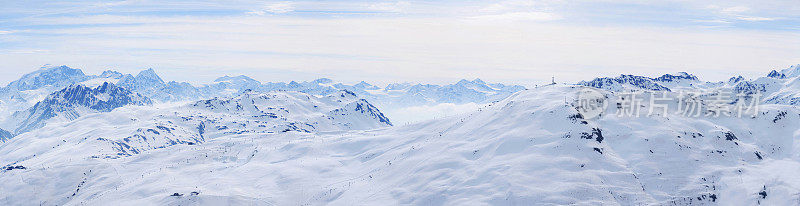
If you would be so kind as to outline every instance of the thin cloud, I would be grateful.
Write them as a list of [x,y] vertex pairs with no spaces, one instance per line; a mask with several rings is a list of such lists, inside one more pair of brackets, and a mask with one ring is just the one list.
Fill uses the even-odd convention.
[[[739,6],[727,7],[723,8],[715,5],[706,7],[710,9],[716,10],[716,12],[728,19],[733,20],[737,20],[754,22],[763,21],[773,21],[779,18],[756,16],[749,15],[749,13],[753,13],[750,7],[743,6]],[[720,20],[727,23],[730,20]],[[723,23],[722,21],[718,23]]]
[[740,13],[750,11],[750,8],[748,7],[740,6],[737,6],[733,7],[729,7],[721,9],[720,12],[727,13]]
[[[442,2],[390,1],[382,3],[311,1],[294,0],[266,3],[230,2],[223,5],[191,4],[189,9],[178,3],[166,3],[162,6],[142,5],[137,1],[113,7],[109,12],[85,13],[85,6],[72,11],[27,18],[31,12],[22,13],[0,22],[13,24],[0,30],[0,44],[7,55],[0,55],[0,70],[39,67],[43,58],[52,63],[73,65],[100,70],[111,65],[134,73],[146,65],[164,69],[165,77],[181,80],[202,79],[237,71],[246,71],[255,78],[268,81],[301,80],[312,75],[356,82],[365,79],[386,82],[401,80],[436,81],[465,77],[452,74],[511,81],[530,79],[554,75],[566,82],[622,73],[657,74],[667,68],[684,68],[708,79],[724,79],[738,71],[756,71],[797,63],[800,46],[795,14],[778,13],[757,5],[727,5],[711,8],[699,3],[682,7],[680,15],[663,15],[664,7],[675,6],[643,3],[631,7],[615,8],[619,3],[559,3],[555,1]],[[636,9],[642,18],[615,18]],[[725,68],[732,73],[706,72],[710,68]],[[190,70],[202,68],[203,73],[180,73],[178,69]],[[57,13],[62,6],[35,12]],[[750,21],[759,26],[742,25]],[[1,12],[17,8],[0,8]],[[11,79],[0,76],[0,82]],[[265,19],[259,15],[275,15]],[[704,29],[721,27],[733,29]],[[374,15],[386,12],[392,15]],[[778,19],[787,22],[769,22]],[[304,15],[278,15],[301,13]]]
[[747,21],[772,21],[777,19],[775,18],[764,17],[748,16],[740,16],[736,19]]
[[260,15],[264,15],[268,13],[277,14],[283,14],[295,11],[295,5],[293,2],[285,1],[283,2],[277,2],[268,4],[263,7],[263,9],[246,12],[247,14]]
[[720,19],[713,19],[711,20],[692,20],[693,22],[704,23],[708,23],[725,24],[729,24],[733,22],[731,22],[726,20]]
[[387,2],[375,3],[368,6],[368,9],[377,11],[392,12],[402,12],[408,7],[412,4],[411,3],[404,1],[399,1],[395,2]]
[[553,13],[543,12],[511,12],[507,13],[488,15],[483,15],[471,17],[471,18],[476,20],[499,21],[549,21],[558,20],[562,18],[562,17],[558,15]]

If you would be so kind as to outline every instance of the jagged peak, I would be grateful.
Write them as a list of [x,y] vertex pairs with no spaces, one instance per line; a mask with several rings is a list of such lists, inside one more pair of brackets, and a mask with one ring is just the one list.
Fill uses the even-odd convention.
[[655,79],[647,77],[635,75],[625,74],[621,74],[620,76],[615,78],[607,77],[602,77],[596,78],[590,81],[582,81],[577,84],[591,87],[600,88],[611,89],[615,87],[614,84],[625,84],[633,86],[642,89],[652,90],[659,91],[670,91],[670,89],[659,84],[655,82]]
[[123,77],[124,75],[121,73],[117,71],[111,70],[104,70],[99,76],[99,77],[104,78],[114,78],[118,79]]
[[136,77],[134,77],[138,80],[142,80],[153,81],[162,83],[164,82],[156,73],[152,68],[149,68],[149,69],[141,71],[142,72],[138,73]]
[[737,77],[732,77],[727,81],[730,83],[736,83],[741,81],[745,79],[741,76],[735,76]]
[[122,87],[117,86],[113,83],[107,82],[102,82],[104,83],[96,87],[91,87],[81,84],[73,84],[63,89],[53,93],[53,94],[66,93],[73,93],[77,91],[92,91],[98,93],[107,93],[111,91],[117,90],[121,90],[124,94],[133,94],[133,93]]
[[115,84],[108,82],[104,82],[103,84],[95,88],[95,90],[97,90],[102,93],[104,93],[110,89],[118,88]]
[[686,72],[677,72],[679,73],[669,74],[665,74],[657,78],[654,78],[654,80],[659,81],[665,81],[684,80],[698,80],[698,78],[697,77]]
[[767,76],[767,77],[781,79],[786,78],[786,75],[775,70],[772,70]]

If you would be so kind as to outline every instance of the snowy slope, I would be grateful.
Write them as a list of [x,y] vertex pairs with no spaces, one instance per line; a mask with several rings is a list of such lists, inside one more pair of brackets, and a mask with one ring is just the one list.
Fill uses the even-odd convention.
[[[320,118],[329,109],[353,104],[347,93],[321,98],[297,93],[249,94],[234,98],[204,101],[178,108],[122,108],[111,112],[82,117],[75,121],[27,133],[0,146],[0,164],[9,169],[0,172],[0,194],[12,194],[0,199],[5,204],[39,203],[75,205],[79,204],[168,205],[202,204],[263,205],[484,205],[581,204],[636,205],[655,204],[700,205],[707,204],[788,205],[800,202],[800,179],[791,172],[800,169],[800,153],[794,150],[800,130],[800,112],[796,106],[764,105],[757,117],[618,117],[606,114],[596,119],[582,119],[572,102],[582,86],[546,86],[518,93],[471,114],[409,125],[367,130],[344,130],[336,119]],[[305,121],[326,121],[334,130],[275,132],[249,132],[256,120],[271,118],[251,117],[271,112],[282,116],[276,119],[287,125],[299,118]],[[148,128],[160,133],[206,133],[199,139],[174,139],[170,136],[158,136]],[[137,152],[114,156],[110,144],[100,138],[114,141],[123,148],[138,148]],[[380,118],[350,109],[350,115],[359,115],[380,125]],[[132,133],[140,135],[139,139],[124,139]],[[152,144],[151,138],[161,140],[167,144]],[[603,93],[612,101],[615,94]],[[278,108],[280,104],[289,111],[284,113]],[[192,135],[174,135],[187,138]]]

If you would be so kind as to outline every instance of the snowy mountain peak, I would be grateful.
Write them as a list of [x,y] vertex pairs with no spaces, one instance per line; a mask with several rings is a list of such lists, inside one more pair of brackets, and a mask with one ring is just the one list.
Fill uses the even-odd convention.
[[731,77],[728,81],[729,84],[734,84],[744,80],[745,79],[741,76],[736,76],[738,77]]
[[359,113],[367,118],[373,122],[375,121],[379,122],[379,125],[389,126],[393,126],[389,119],[376,107],[363,99],[359,99],[359,100],[349,103],[341,109],[332,111],[332,113],[335,116],[348,115],[344,112],[350,111],[355,113]]
[[667,82],[683,80],[699,80],[696,76],[689,74],[686,72],[677,72],[679,73],[671,74],[666,74],[654,79],[654,80],[663,82]]
[[[120,87],[123,87],[133,92],[146,95],[151,98],[157,100],[164,101],[183,98],[184,96],[176,97],[177,93],[195,89],[193,88],[172,88],[169,86],[181,86],[181,84],[177,84],[167,85],[155,72],[151,67],[150,69],[144,70],[137,74],[135,77],[129,74],[124,75],[117,83]],[[197,93],[190,93],[195,95]]]
[[152,104],[151,100],[147,98],[110,83],[107,82],[95,88],[91,88],[79,84],[75,84],[49,95],[44,99],[25,111],[15,113],[13,119],[21,120],[15,130],[16,134],[27,132],[45,125],[47,120],[55,117],[59,117],[65,120],[73,120],[85,114],[97,112],[108,112],[114,109],[128,105],[138,105],[140,106]]
[[112,70],[105,70],[107,71],[103,71],[101,75],[97,76],[101,78],[106,78],[119,79],[123,77],[123,74],[119,72]]
[[[252,91],[248,91],[232,98],[217,98],[199,101],[191,105],[190,108],[199,109],[215,112],[215,116],[220,116],[217,124],[226,126],[216,126],[217,130],[224,130],[228,131],[268,133],[292,131],[308,132],[345,130],[356,129],[373,129],[392,125],[386,117],[376,108],[364,100],[355,98],[355,93],[346,91],[322,97],[296,92],[288,92],[284,91],[263,93]],[[238,123],[230,124],[224,122]]]
[[354,85],[352,85],[356,88],[367,90],[371,90],[380,89],[379,87],[372,85],[364,81],[362,81],[358,83]]
[[767,76],[767,77],[781,79],[786,78],[786,75],[775,70],[772,70]]
[[2,89],[9,91],[20,91],[37,89],[49,86],[65,86],[73,83],[82,81],[88,78],[80,69],[75,69],[61,65],[63,66],[49,67],[44,67],[36,71],[24,75],[19,79],[8,84],[8,86]]
[[137,82],[149,82],[159,84],[164,84],[164,82],[155,72],[152,68],[149,68],[149,69],[141,71],[136,77]]
[[[578,84],[581,85],[588,86],[597,88],[606,89],[612,91],[620,91],[632,89],[640,89],[658,91],[670,91],[670,89],[657,83],[654,79],[642,76],[631,75],[627,75],[623,74],[618,77],[614,78],[606,77],[596,78],[591,81],[582,81]],[[663,78],[658,81],[671,81],[675,79],[680,79],[680,76],[667,75],[658,78]]]
[[138,105],[140,106],[153,104],[148,98],[147,98],[129,91],[112,83],[106,82],[96,88],[92,88],[77,84],[73,85],[54,93],[48,96],[43,102],[57,102],[57,105],[76,105],[85,106],[101,112],[107,112],[119,107],[127,105]]

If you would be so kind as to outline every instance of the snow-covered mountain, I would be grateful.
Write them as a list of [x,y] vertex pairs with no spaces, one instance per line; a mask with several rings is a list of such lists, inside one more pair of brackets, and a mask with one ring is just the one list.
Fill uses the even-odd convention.
[[704,82],[699,80],[696,76],[683,72],[675,74],[669,74],[654,78],[631,75],[622,75],[616,78],[604,77],[599,78],[589,81],[582,81],[577,84],[602,89],[614,92],[643,90],[654,91],[672,91],[676,92],[683,91],[712,90],[729,90],[736,94],[752,95],[759,94],[761,100],[765,103],[773,104],[800,105],[800,65],[794,65],[780,71],[773,70],[765,76],[754,79],[746,79],[740,76],[732,77],[726,82]]
[[163,102],[196,100],[203,97],[197,89],[190,84],[183,82],[177,82],[173,81],[167,82],[163,81],[160,76],[157,75],[155,71],[151,68],[140,72],[135,76],[128,74],[124,75],[117,83],[121,86],[137,93],[142,94],[154,100]]
[[59,66],[53,67],[46,65],[38,70],[28,74],[23,75],[20,79],[13,81],[4,87],[0,88],[0,121],[17,111],[23,110],[42,100],[46,96],[51,93],[73,84],[84,81],[90,78],[84,74],[80,69],[74,69],[64,66]]
[[[388,113],[399,116],[406,113],[403,109],[408,107],[431,106],[443,104],[452,104],[456,105],[467,104],[478,105],[500,100],[525,88],[517,85],[489,84],[479,79],[472,81],[462,80],[454,84],[444,85],[397,83],[381,88],[362,81],[354,85],[338,83],[326,78],[301,82],[260,82],[244,75],[220,77],[211,83],[195,86],[185,82],[165,81],[152,69],[146,69],[135,75],[108,70],[99,75],[86,75],[79,69],[75,69],[64,66],[44,67],[0,89],[0,113],[5,114],[0,117],[0,121],[16,112],[29,108],[49,94],[72,84],[79,84],[89,87],[96,87],[106,83],[112,83],[149,98],[157,103],[184,102],[203,100],[217,97],[224,98],[234,97],[247,91],[265,92],[278,91],[295,91],[320,96],[332,95],[342,90],[351,91]],[[420,119],[427,119],[422,115]]]
[[98,112],[108,112],[117,108],[129,105],[136,105],[143,106],[152,104],[151,100],[110,83],[105,83],[95,88],[91,88],[81,85],[72,85],[49,95],[43,100],[26,110],[14,113],[5,125],[13,125],[14,130],[14,134],[19,134],[40,128],[53,118],[57,118],[57,121],[70,121],[87,114]]
[[577,84],[587,86],[614,91],[650,90],[653,91],[669,91],[680,88],[691,88],[701,83],[696,76],[684,72],[680,72],[676,74],[666,74],[660,77],[654,78],[632,75],[622,75],[619,77],[614,78],[604,77],[599,78],[589,81],[582,81]]
[[[344,91],[340,93],[321,97],[295,92],[274,92],[268,93],[248,92],[232,98],[204,100],[180,106],[123,107],[102,113],[87,113],[77,117],[72,121],[63,121],[45,125],[44,128],[21,134],[13,139],[27,139],[22,141],[52,141],[41,139],[47,136],[67,136],[74,135],[82,141],[78,145],[82,150],[91,151],[80,158],[101,159],[114,159],[141,154],[146,151],[166,148],[178,145],[199,145],[209,140],[236,135],[250,136],[289,133],[313,133],[336,132],[351,130],[365,130],[391,126],[390,121],[376,108],[365,100],[358,98],[351,92]],[[18,147],[10,145],[15,143],[9,142],[7,147]]]
[[39,89],[45,87],[60,87],[67,86],[76,82],[80,82],[89,78],[79,69],[73,69],[66,66],[48,67],[45,66],[36,71],[24,75],[19,79],[8,84],[7,86],[0,89],[0,92],[4,93],[9,92],[14,92]]
[[118,84],[129,89],[142,93],[150,91],[152,92],[161,88],[164,87],[165,83],[155,72],[152,68],[140,72],[135,77],[129,74],[122,77]]
[[[317,79],[312,81],[298,82],[292,81],[288,83],[278,82],[261,82],[243,75],[235,76],[223,76],[211,83],[196,87],[187,83],[173,82],[165,83],[152,68],[141,72],[136,76],[126,75],[119,80],[119,85],[141,94],[145,95],[152,99],[163,102],[197,100],[218,97],[232,97],[247,91],[269,92],[274,91],[293,91],[321,96],[330,95],[343,90],[351,91],[363,98],[383,108],[394,108],[425,105],[433,105],[441,103],[454,103],[458,104],[471,103],[487,103],[502,99],[515,92],[526,89],[524,87],[515,85],[489,84],[479,79],[473,81],[461,80],[455,84],[447,85],[415,84],[392,84],[382,89],[363,81],[353,85],[338,83],[326,78]],[[396,85],[408,85],[402,88]]]
[[[557,204],[665,205],[748,204],[784,205],[799,202],[800,179],[791,174],[800,168],[797,136],[800,132],[800,110],[794,105],[764,105],[758,115],[751,118],[658,116],[620,117],[605,115],[595,119],[584,119],[576,110],[573,99],[586,87],[552,85],[520,92],[473,113],[410,125],[361,130],[306,131],[300,122],[323,121],[343,126],[323,116],[354,99],[347,93],[320,98],[300,93],[247,93],[234,98],[203,101],[175,108],[126,107],[107,113],[92,114],[72,122],[24,134],[0,146],[0,161],[7,169],[0,171],[0,190],[7,204],[38,202],[45,204],[99,204],[106,203],[183,205],[187,204],[330,205],[377,204],[445,205],[480,204],[505,205]],[[251,128],[274,128],[268,121],[278,121],[293,130],[286,132],[258,132]],[[380,118],[349,110],[349,114],[381,125]],[[609,101],[615,101],[615,93],[603,92]],[[267,127],[259,127],[256,120],[267,120]],[[321,108],[315,112],[301,112],[313,108]]]
[[248,91],[238,96],[230,98],[203,100],[189,105],[191,111],[199,110],[203,113],[213,113],[214,122],[221,123],[224,130],[235,133],[249,132],[268,133],[295,131],[308,132],[333,131],[377,128],[392,125],[390,121],[374,106],[363,99],[356,97],[354,93],[347,91],[341,91],[337,93],[322,97],[296,92],[277,92],[263,93]]

